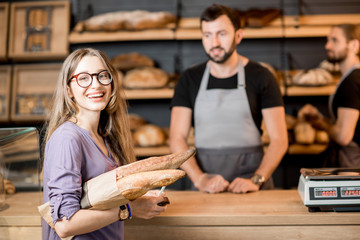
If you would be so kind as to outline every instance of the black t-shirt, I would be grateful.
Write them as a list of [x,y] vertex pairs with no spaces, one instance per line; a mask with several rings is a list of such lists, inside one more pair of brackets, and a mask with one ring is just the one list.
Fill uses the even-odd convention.
[[[339,107],[352,108],[360,111],[360,69],[356,69],[349,74],[342,82],[339,86],[334,97],[332,107],[332,111],[337,119],[337,110]],[[352,140],[360,145],[360,121],[358,120],[356,127],[354,136]]]
[[[284,105],[279,87],[274,76],[266,68],[255,62],[249,61],[245,68],[245,82],[248,99],[254,121],[260,132],[260,129],[262,118],[261,110],[267,108],[275,107]],[[190,68],[183,72],[175,88],[174,96],[171,102],[171,107],[178,106],[188,107],[194,110],[195,101],[200,85],[202,77],[206,67],[206,63],[203,63]],[[216,88],[221,89],[232,89],[237,88],[237,73],[234,76],[222,79],[218,79],[210,75],[210,76],[207,88],[212,89]]]

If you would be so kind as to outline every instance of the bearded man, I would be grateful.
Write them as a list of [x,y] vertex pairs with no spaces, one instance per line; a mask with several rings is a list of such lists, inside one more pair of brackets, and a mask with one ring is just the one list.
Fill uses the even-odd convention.
[[[171,104],[170,145],[171,152],[177,152],[188,148],[187,141],[191,127],[194,126],[195,140],[195,145],[197,149],[197,156],[190,159],[180,167],[186,172],[193,184],[192,188],[205,192],[212,193],[227,191],[235,193],[244,193],[273,188],[272,174],[280,163],[288,147],[288,141],[284,106],[280,90],[275,78],[266,68],[244,56],[238,54],[236,47],[242,41],[243,33],[240,27],[240,20],[235,10],[222,5],[214,4],[204,10],[200,18],[203,47],[209,59],[208,61],[192,67],[183,72],[175,88],[175,92]],[[270,144],[264,154],[261,139],[261,123],[263,119],[270,138]]]
[[326,118],[313,106],[309,104],[304,106],[299,112],[298,117],[312,119],[312,125],[316,128],[327,131],[331,139],[335,144],[337,167],[341,167],[360,168],[360,123],[359,119],[360,103],[360,62],[359,58],[360,44],[360,27],[352,24],[342,24],[334,26],[328,36],[325,48],[327,52],[328,62],[339,63],[340,69],[342,76],[338,84],[335,93],[329,97],[329,111],[332,119]]

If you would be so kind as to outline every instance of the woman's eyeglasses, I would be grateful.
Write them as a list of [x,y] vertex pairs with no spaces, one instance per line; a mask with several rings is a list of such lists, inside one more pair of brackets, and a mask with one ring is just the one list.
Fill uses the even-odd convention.
[[73,76],[69,79],[69,82],[73,79],[75,78],[77,83],[80,87],[86,88],[90,86],[91,85],[93,80],[93,76],[95,76],[99,83],[105,86],[110,84],[112,81],[112,77],[110,73],[106,70],[103,70],[102,72],[90,74],[91,73],[80,73]]

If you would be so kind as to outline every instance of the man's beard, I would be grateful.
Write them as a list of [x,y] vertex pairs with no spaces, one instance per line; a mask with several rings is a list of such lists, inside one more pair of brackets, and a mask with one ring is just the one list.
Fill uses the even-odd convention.
[[[220,64],[226,62],[230,57],[236,49],[236,45],[235,38],[230,49],[228,50],[230,51],[226,51],[224,48],[218,47],[217,47],[210,49],[209,54],[207,51],[206,54],[209,58],[209,59],[213,61],[213,62],[220,63]],[[225,52],[224,56],[221,58],[217,60],[213,58],[210,54],[211,50],[216,49],[218,49],[216,48],[224,50]]]
[[347,58],[347,49],[345,49],[339,53],[339,56],[335,57],[337,56],[329,56],[329,55],[328,53],[327,57],[328,62],[335,64],[335,63],[339,63],[343,61]]

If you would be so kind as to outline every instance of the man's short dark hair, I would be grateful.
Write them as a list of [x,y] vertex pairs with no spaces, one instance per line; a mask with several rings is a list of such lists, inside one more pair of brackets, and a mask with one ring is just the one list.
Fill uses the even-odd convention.
[[202,13],[200,18],[200,22],[205,21],[207,22],[216,20],[219,16],[225,15],[229,18],[232,24],[235,29],[236,30],[240,29],[240,20],[239,15],[236,10],[226,6],[218,4],[212,4],[212,5],[206,8]]

